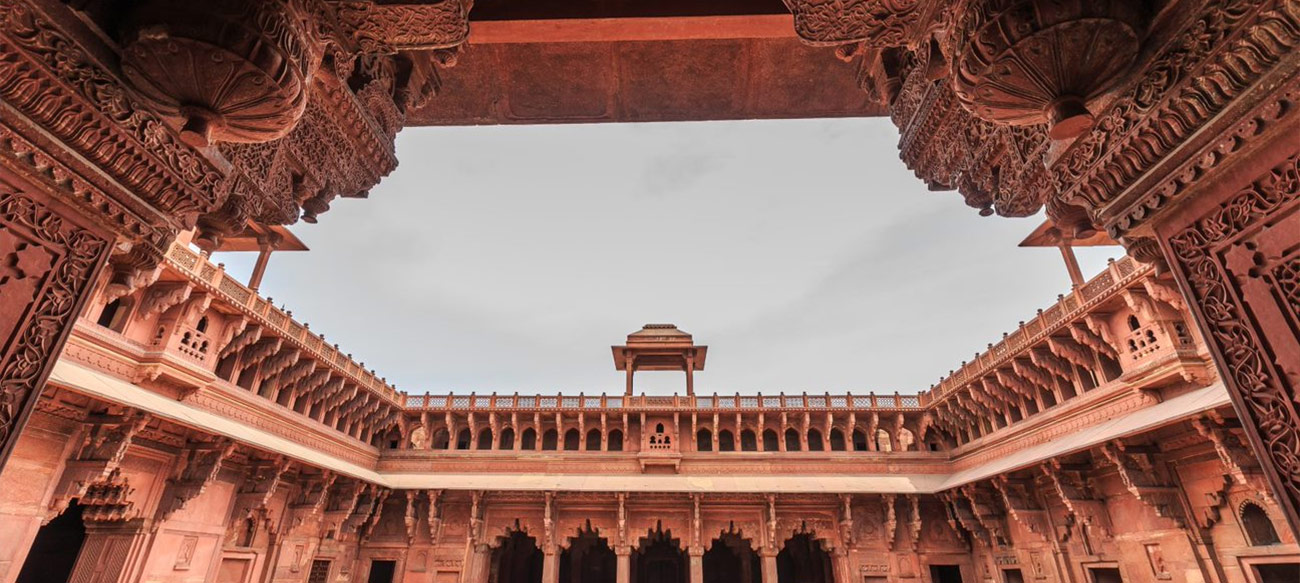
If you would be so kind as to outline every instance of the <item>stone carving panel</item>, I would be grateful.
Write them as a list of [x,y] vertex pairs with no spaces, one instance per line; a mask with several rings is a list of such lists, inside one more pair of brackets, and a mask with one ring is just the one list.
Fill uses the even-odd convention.
[[1197,318],[1226,378],[1238,411],[1249,419],[1243,424],[1256,452],[1266,455],[1266,471],[1293,526],[1300,522],[1300,415],[1297,411],[1300,385],[1300,342],[1295,333],[1300,322],[1300,281],[1296,276],[1300,263],[1300,153],[1297,152],[1180,230],[1169,233],[1165,245],[1181,283],[1194,301]]
[[0,465],[7,458],[18,432],[33,406],[77,315],[89,294],[89,287],[104,263],[110,248],[107,240],[66,220],[50,208],[27,195],[0,191],[0,298],[0,398]]

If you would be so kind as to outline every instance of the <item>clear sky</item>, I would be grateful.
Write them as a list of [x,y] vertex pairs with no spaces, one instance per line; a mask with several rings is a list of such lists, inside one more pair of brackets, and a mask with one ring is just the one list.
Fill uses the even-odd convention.
[[[920,391],[1068,290],[1068,278],[1057,249],[1021,249],[1015,245],[1043,219],[980,218],[955,192],[931,192],[897,159],[897,132],[887,119],[816,120],[405,129],[398,137],[399,168],[362,200],[340,200],[314,225],[300,223],[292,229],[313,251],[274,254],[261,291],[406,392],[621,393],[624,376],[615,371],[609,348],[646,322],[673,322],[710,347],[706,369],[696,377],[697,393]],[[684,389],[679,373],[638,374],[638,389],[655,395]],[[1080,249],[1083,271],[1090,277],[1122,249]],[[217,254],[232,273],[245,278],[252,254]]]

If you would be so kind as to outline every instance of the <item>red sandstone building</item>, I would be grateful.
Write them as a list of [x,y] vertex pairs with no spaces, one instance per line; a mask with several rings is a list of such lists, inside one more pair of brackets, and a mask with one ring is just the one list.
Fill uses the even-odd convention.
[[[1300,275],[1300,1],[1144,0],[1137,1],[959,0],[532,2],[271,0],[210,2],[3,0],[0,20],[0,582],[715,583],[1294,583],[1300,579]],[[1075,289],[928,390],[912,394],[695,394],[692,380],[707,351],[672,325],[649,325],[612,350],[627,386],[603,395],[405,395],[255,292],[268,253],[302,247],[282,225],[317,219],[337,196],[362,196],[397,165],[392,139],[403,126],[840,116],[885,114],[900,128],[900,159],[934,190],[955,190],[982,215],[1029,216],[1045,208],[1049,221],[1028,243],[1068,248],[1109,237],[1130,253],[1087,281],[1072,267]],[[258,275],[245,286],[189,246],[202,250],[260,250]],[[671,398],[635,395],[636,370],[682,370],[688,390]]]

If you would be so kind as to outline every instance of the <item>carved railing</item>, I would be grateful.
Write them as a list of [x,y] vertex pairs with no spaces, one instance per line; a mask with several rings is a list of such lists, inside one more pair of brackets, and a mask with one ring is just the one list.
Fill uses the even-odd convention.
[[472,394],[406,395],[405,405],[408,410],[471,411],[532,410],[551,411],[581,410],[591,412],[636,410],[679,411],[816,410],[820,411],[861,410],[917,411],[923,409],[918,395],[877,395],[873,393],[865,395],[840,394],[800,395],[704,395],[639,396],[533,395],[480,395]]
[[305,325],[294,320],[291,316],[232,277],[221,268],[183,245],[173,244],[166,257],[167,265],[227,303],[238,308],[255,323],[279,336],[319,362],[329,365],[334,371],[356,383],[359,387],[400,406],[404,395],[376,375],[324,340],[321,335],[314,333]]
[[921,392],[920,399],[924,407],[975,381],[989,375],[1001,367],[1007,366],[1010,361],[1054,334],[1060,333],[1068,326],[1077,321],[1099,304],[1113,298],[1133,283],[1152,273],[1154,268],[1126,256],[1110,263],[1106,269],[1069,294],[1061,297],[1058,302],[1046,309],[982,353],[946,377],[928,391]]

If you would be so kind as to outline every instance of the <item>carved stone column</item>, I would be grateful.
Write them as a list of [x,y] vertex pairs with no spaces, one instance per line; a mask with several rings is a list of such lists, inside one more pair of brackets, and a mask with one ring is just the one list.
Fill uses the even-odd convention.
[[1219,367],[1245,429],[1294,531],[1300,532],[1300,382],[1300,341],[1295,332],[1300,316],[1300,150],[1291,134],[1290,143],[1280,143],[1252,160],[1239,162],[1230,174],[1156,226],[1160,244]]
[[464,577],[461,579],[466,583],[487,583],[490,575],[490,545],[474,542],[472,546],[469,563],[466,567]]
[[703,565],[702,560],[704,551],[702,547],[693,546],[688,550],[689,560],[689,579],[690,583],[703,583]]
[[46,195],[28,193],[12,186],[0,177],[0,299],[0,381],[0,468],[7,460],[74,323],[107,259],[110,248],[108,236],[88,227],[75,212]]
[[559,577],[559,549],[552,545],[544,549],[544,556],[541,583],[558,583]]
[[616,558],[616,583],[630,583],[630,557],[631,547],[624,545],[620,545],[615,548]]
[[777,552],[773,550],[765,548],[762,552],[762,583],[778,583],[777,560],[776,562]]

